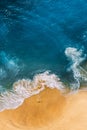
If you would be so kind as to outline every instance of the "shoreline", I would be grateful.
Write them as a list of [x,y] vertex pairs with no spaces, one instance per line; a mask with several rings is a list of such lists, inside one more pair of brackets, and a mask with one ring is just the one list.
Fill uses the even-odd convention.
[[82,130],[82,129],[86,130],[87,128],[87,109],[86,111],[87,105],[87,91],[80,91],[76,93],[69,95],[65,94],[68,96],[63,95],[60,91],[56,89],[51,89],[47,88],[41,92],[37,95],[35,95],[26,99],[25,100],[23,104],[16,109],[10,110],[6,110],[2,112],[0,112],[0,129],[7,130],[30,130],[28,129],[35,130],[48,130],[46,129],[55,130],[77,130]]

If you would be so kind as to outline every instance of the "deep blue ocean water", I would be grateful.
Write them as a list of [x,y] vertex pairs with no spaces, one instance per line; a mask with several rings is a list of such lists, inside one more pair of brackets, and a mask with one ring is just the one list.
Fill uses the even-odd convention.
[[53,73],[57,75],[61,80],[64,84],[68,84],[70,86],[71,83],[77,79],[78,79],[78,75],[77,77],[73,76],[74,75],[74,71],[72,69],[68,70],[73,62],[69,60],[65,54],[65,51],[68,47],[75,48],[79,51],[79,50],[83,50],[83,56],[85,53],[85,59],[83,64],[81,61],[81,65],[83,69],[85,65],[85,72],[86,70],[87,39],[87,1],[85,0],[72,0],[74,1],[66,0],[1,0],[0,3],[0,91],[1,91],[12,86],[13,83],[19,79],[27,78],[30,79],[35,75],[39,73],[42,73],[46,71],[50,71],[50,73]]

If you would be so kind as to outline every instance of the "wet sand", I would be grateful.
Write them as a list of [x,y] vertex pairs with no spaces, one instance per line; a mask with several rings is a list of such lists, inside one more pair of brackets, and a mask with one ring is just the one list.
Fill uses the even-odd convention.
[[6,110],[2,112],[0,112],[0,130],[87,130],[87,91],[80,91],[76,93],[67,95],[64,95],[59,91],[55,89],[52,89],[46,88],[44,91],[37,95],[31,97],[25,100],[23,104],[21,106],[14,110]]

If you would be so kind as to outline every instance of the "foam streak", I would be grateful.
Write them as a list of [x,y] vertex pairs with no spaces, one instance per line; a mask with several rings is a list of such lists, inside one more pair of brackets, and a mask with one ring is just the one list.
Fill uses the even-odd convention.
[[49,74],[49,72],[45,72],[41,74],[37,74],[33,79],[34,80],[25,79],[19,80],[13,84],[13,90],[9,92],[7,91],[2,93],[0,97],[0,111],[2,111],[6,109],[14,109],[21,105],[23,103],[24,99],[30,97],[39,93],[45,89],[45,87],[48,87],[52,89],[55,88],[62,90],[64,89],[64,87],[62,83],[61,83],[59,78],[55,75],[53,74]]
[[87,76],[86,78],[87,75],[86,74],[87,72],[84,70],[85,69],[80,66],[81,62],[85,60],[85,56],[81,56],[83,55],[83,50],[77,50],[76,48],[68,47],[67,49],[66,47],[65,54],[69,59],[71,62],[72,60],[72,63],[70,67],[70,70],[72,70],[74,78],[76,82],[77,83],[73,83],[71,86],[71,89],[78,89],[80,86],[81,78],[83,80],[87,80]]

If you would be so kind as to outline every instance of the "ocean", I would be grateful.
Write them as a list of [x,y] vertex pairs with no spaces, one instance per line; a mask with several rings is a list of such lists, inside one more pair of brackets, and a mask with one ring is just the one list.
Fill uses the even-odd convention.
[[19,105],[23,103],[24,99],[35,94],[37,94],[41,91],[46,87],[52,88],[56,88],[62,90],[68,87],[71,90],[78,90],[83,86],[87,86],[87,50],[86,52],[87,46],[87,16],[86,18],[87,10],[87,4],[86,0],[72,0],[74,1],[66,0],[23,0],[25,1],[19,0],[1,0],[0,3],[0,96],[0,101],[1,105],[0,110],[15,108],[19,106]]

